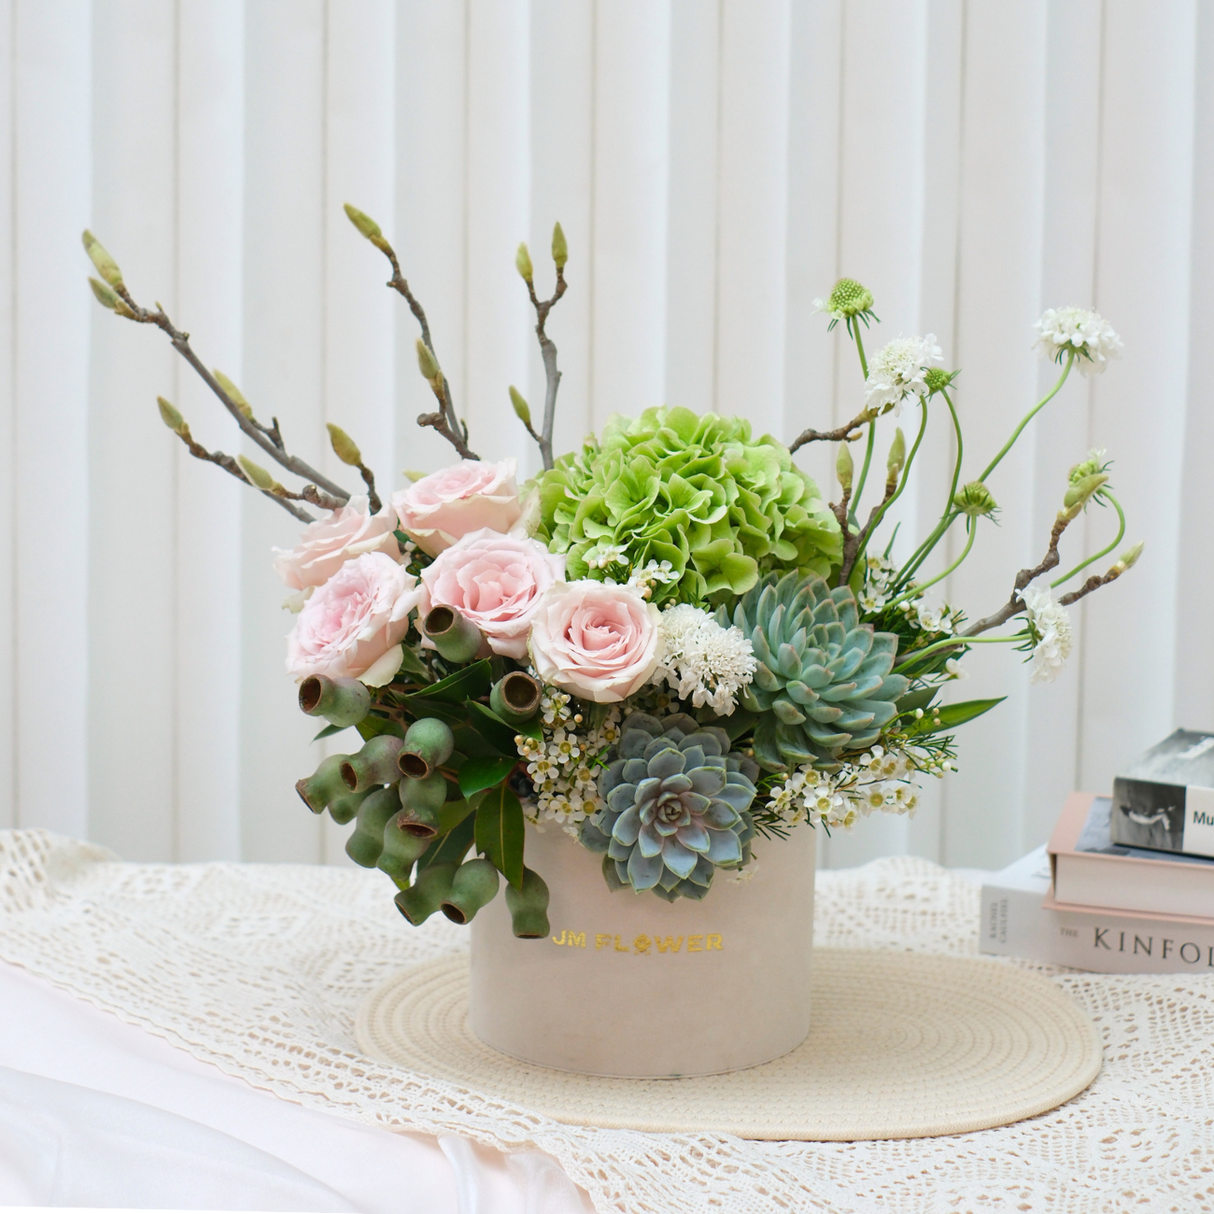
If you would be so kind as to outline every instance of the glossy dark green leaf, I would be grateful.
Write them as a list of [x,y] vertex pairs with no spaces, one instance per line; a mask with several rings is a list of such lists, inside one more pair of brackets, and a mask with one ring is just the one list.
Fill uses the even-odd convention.
[[474,812],[480,798],[474,795],[469,798],[446,802],[438,812],[436,827],[439,836],[443,835],[454,829]]
[[909,734],[927,734],[955,728],[985,713],[1001,703],[1007,697],[999,697],[994,699],[976,700],[942,706],[937,712],[926,715],[907,730]]
[[386,734],[403,738],[405,730],[396,722],[383,717],[370,714],[357,724],[356,728],[363,739],[367,741],[374,737]]
[[403,701],[410,705],[415,698],[435,699],[451,704],[457,704],[468,698],[473,698],[487,694],[491,686],[492,666],[488,659],[483,659],[459,670],[436,683],[429,685],[421,692],[402,697]]
[[341,732],[350,726],[340,726],[331,724],[321,729],[314,737],[312,741],[317,741],[334,735]]
[[435,863],[450,862],[460,864],[473,842],[475,830],[475,817],[470,814],[465,817],[447,833],[438,835],[431,845],[418,861],[418,871]]
[[475,819],[475,837],[477,849],[517,888],[521,890],[523,878],[523,860],[525,825],[521,803],[513,791],[504,783],[489,791],[479,803]]
[[417,676],[427,681],[431,676],[430,672],[415,650],[407,645],[402,646],[403,654],[400,670]]
[[501,783],[514,769],[518,760],[506,757],[470,759],[461,766],[458,772],[458,780],[461,793],[467,798]]
[[940,689],[936,686],[930,686],[908,693],[896,701],[896,706],[900,714],[911,713],[920,708],[926,709]]
[[469,700],[466,704],[473,726],[479,734],[503,755],[517,757],[517,747],[514,740],[520,731],[500,718],[489,708],[475,700]]

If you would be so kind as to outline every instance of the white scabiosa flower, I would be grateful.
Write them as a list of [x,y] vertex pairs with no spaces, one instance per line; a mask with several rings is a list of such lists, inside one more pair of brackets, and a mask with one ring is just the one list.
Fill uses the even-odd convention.
[[1073,639],[1071,622],[1065,609],[1055,601],[1049,588],[1044,586],[1030,586],[1018,594],[1024,604],[1035,644],[1032,653],[1033,663],[1032,682],[1053,682],[1072,651]]
[[737,627],[722,627],[708,612],[687,604],[679,604],[663,612],[661,629],[664,648],[662,663],[655,675],[655,683],[664,680],[673,688],[680,699],[690,699],[695,707],[707,705],[719,716],[728,716],[735,710],[737,692],[752,681],[757,665],[751,644]]
[[921,399],[928,394],[929,388],[926,379],[928,371],[942,366],[943,354],[932,333],[922,337],[896,338],[880,350],[871,360],[865,387],[865,401],[867,406],[885,412],[892,408],[896,416],[900,413],[903,402],[909,397]]
[[1033,327],[1039,333],[1035,344],[1049,361],[1060,362],[1069,354],[1077,355],[1077,367],[1087,376],[1104,372],[1109,358],[1118,357],[1123,347],[1123,342],[1107,321],[1097,311],[1073,306],[1047,310]]

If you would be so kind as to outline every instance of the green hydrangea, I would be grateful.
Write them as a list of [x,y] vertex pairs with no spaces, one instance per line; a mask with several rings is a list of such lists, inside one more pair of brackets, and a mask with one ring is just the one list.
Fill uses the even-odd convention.
[[796,468],[786,447],[770,435],[754,440],[746,420],[665,407],[648,409],[636,420],[613,415],[597,442],[592,436],[580,452],[563,458],[539,480],[542,517],[538,534],[554,552],[567,554],[567,577],[623,580],[654,563],[669,572],[653,586],[653,601],[720,602],[747,592],[766,572],[791,570],[824,576],[840,561],[842,542],[838,524],[812,479]]

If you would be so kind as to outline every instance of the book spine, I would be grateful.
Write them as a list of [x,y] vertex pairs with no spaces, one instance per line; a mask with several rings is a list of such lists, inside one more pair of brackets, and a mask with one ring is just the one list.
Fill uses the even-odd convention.
[[1100,973],[1164,973],[1197,972],[1214,974],[1214,925],[1173,922],[1130,915],[1042,907],[1042,893],[984,885],[982,892],[979,946],[982,953],[1013,956]]

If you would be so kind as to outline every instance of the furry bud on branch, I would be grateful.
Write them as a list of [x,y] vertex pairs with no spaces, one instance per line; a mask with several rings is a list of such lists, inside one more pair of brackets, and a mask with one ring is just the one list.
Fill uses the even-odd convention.
[[169,401],[162,397],[157,397],[161,417],[165,425],[177,435],[184,436],[189,432],[188,426],[180,413]]
[[558,221],[554,226],[552,237],[551,249],[554,262],[558,271],[562,270],[567,263],[568,257],[568,250],[566,238],[560,223]]
[[212,374],[223,390],[244,416],[249,419],[253,419],[253,411],[251,406],[235,383],[219,369],[213,369]]
[[850,492],[853,483],[854,463],[848,444],[844,441],[839,447],[836,459],[836,476],[845,493]]
[[905,437],[901,428],[896,428],[894,437],[889,450],[887,462],[887,468],[891,478],[896,477],[901,471],[905,463],[906,455],[906,448]]
[[516,267],[521,277],[530,285],[533,280],[533,268],[527,244],[524,242],[519,245],[516,257]]
[[387,248],[387,243],[378,224],[362,211],[347,203],[343,204],[345,212],[352,223],[361,235],[382,251]]
[[435,391],[441,391],[442,381],[442,372],[437,360],[430,348],[419,338],[416,342],[418,365],[422,376],[433,385],[437,385]]
[[273,478],[269,472],[243,455],[237,457],[237,463],[248,480],[254,487],[264,492],[275,493],[283,492],[283,486]]
[[513,408],[516,415],[529,430],[531,427],[531,416],[528,403],[512,384],[509,388],[509,393]]
[[1120,573],[1133,567],[1139,558],[1144,548],[1144,541],[1139,541],[1120,555],[1114,566]]
[[362,462],[361,452],[352,439],[339,427],[331,423],[327,423],[332,449],[339,459],[347,465],[357,467],[361,466]]
[[125,286],[122,274],[115,261],[90,231],[86,229],[82,235],[83,245],[99,274],[106,284],[117,291],[123,290]]

